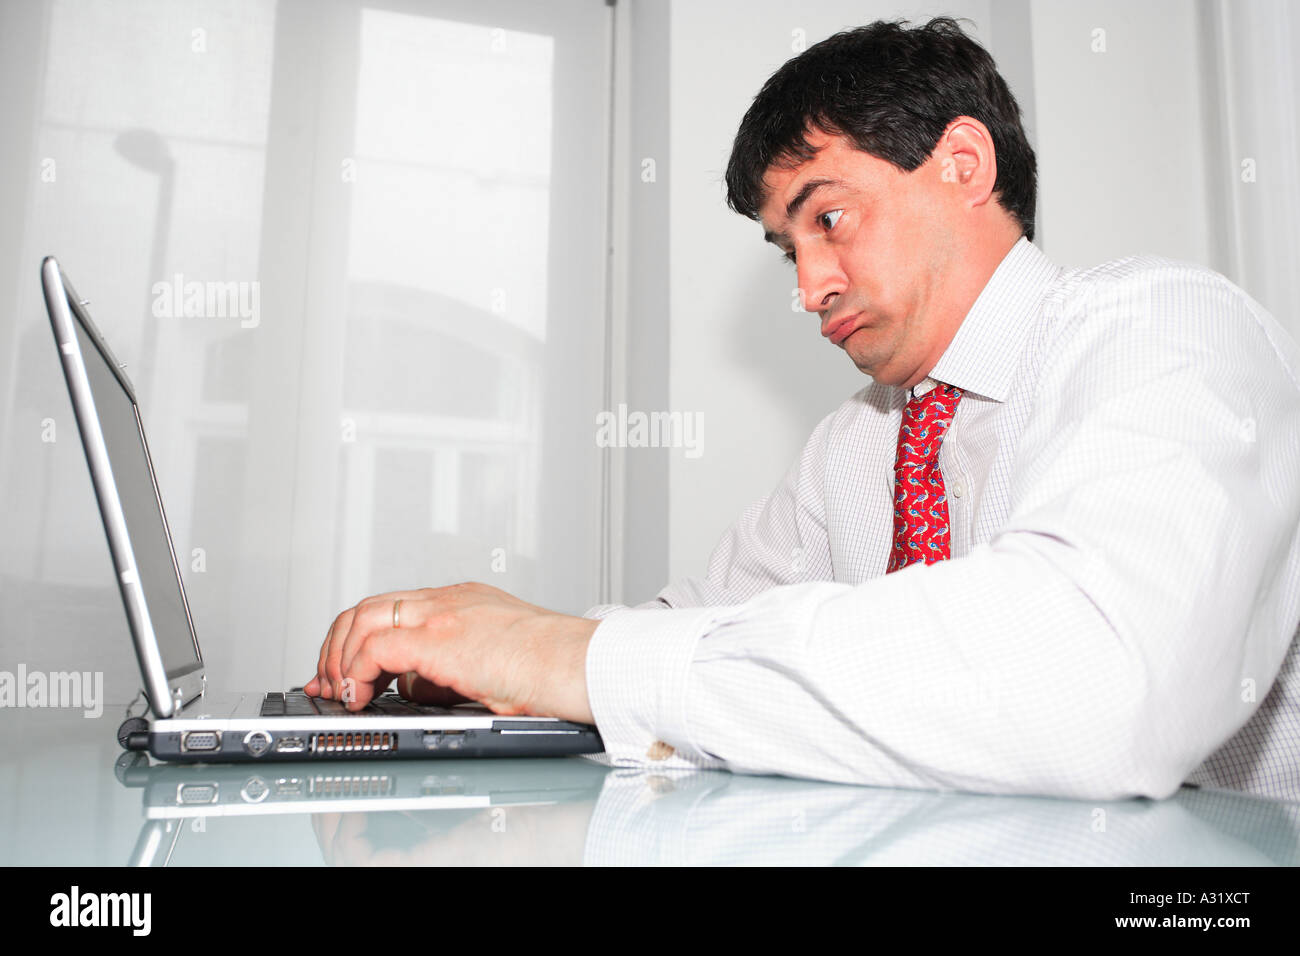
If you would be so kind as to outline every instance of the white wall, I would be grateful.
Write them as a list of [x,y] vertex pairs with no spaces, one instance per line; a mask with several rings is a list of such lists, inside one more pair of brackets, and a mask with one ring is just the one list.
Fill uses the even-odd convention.
[[1201,8],[1206,37],[1202,45],[1217,82],[1206,92],[1213,119],[1210,149],[1219,162],[1212,168],[1218,196],[1221,270],[1263,303],[1294,336],[1300,338],[1300,176],[1300,69],[1294,61],[1300,46],[1300,7],[1291,0],[1207,0]]
[[1184,0],[1155,0],[1138,4],[1114,0],[1074,4],[1034,0],[1031,19],[1039,147],[1041,248],[1062,265],[1089,265],[1123,255],[1153,253],[1209,265],[1211,257],[1206,116],[1197,74],[1201,63],[1195,5]]
[[1116,0],[1093,0],[1085,5],[1032,0],[1033,83],[1038,107],[1040,186],[1044,250],[1062,264],[1086,265],[1123,255],[1147,252],[1195,262],[1222,272],[1266,306],[1293,335],[1300,333],[1300,269],[1300,74],[1292,60],[1300,44],[1300,11],[1288,0],[1155,0],[1138,4]]

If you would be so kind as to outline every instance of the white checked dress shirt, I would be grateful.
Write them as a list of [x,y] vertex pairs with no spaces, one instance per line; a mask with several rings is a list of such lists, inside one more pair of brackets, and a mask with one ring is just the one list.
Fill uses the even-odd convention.
[[872,383],[822,421],[780,486],[741,516],[714,552],[705,578],[679,581],[639,608],[600,607],[586,666],[590,704],[610,761],[624,765],[715,767],[877,785],[1096,798],[1170,795],[1185,781],[1300,799],[1300,670],[1294,638],[1300,614],[1300,350],[1269,314],[1222,275],[1152,256],[1119,260],[1086,270],[1061,269],[1023,237],[1004,258],[923,387],[942,381],[965,391],[939,455],[949,499],[952,560],[884,574],[892,541],[893,463],[906,391]]

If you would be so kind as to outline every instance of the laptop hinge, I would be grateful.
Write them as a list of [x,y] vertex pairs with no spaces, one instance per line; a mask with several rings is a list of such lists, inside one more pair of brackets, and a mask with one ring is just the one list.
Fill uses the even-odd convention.
[[172,713],[175,714],[179,713],[183,707],[183,695],[180,687],[172,687],[172,700],[173,704]]

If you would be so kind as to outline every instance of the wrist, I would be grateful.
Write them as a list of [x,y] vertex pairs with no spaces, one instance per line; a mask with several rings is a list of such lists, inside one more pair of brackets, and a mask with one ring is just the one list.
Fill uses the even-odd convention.
[[601,621],[566,615],[548,615],[542,619],[538,644],[542,684],[537,707],[533,709],[538,716],[552,716],[587,724],[594,723],[587,692],[586,667],[587,651],[593,634]]

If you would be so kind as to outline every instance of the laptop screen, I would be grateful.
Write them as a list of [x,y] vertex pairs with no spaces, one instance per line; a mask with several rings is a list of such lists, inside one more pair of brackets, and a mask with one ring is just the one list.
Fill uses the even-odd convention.
[[194,668],[199,662],[161,508],[136,405],[122,385],[91,336],[86,333],[76,309],[72,308],[75,330],[130,539],[141,586],[164,667],[169,679]]

